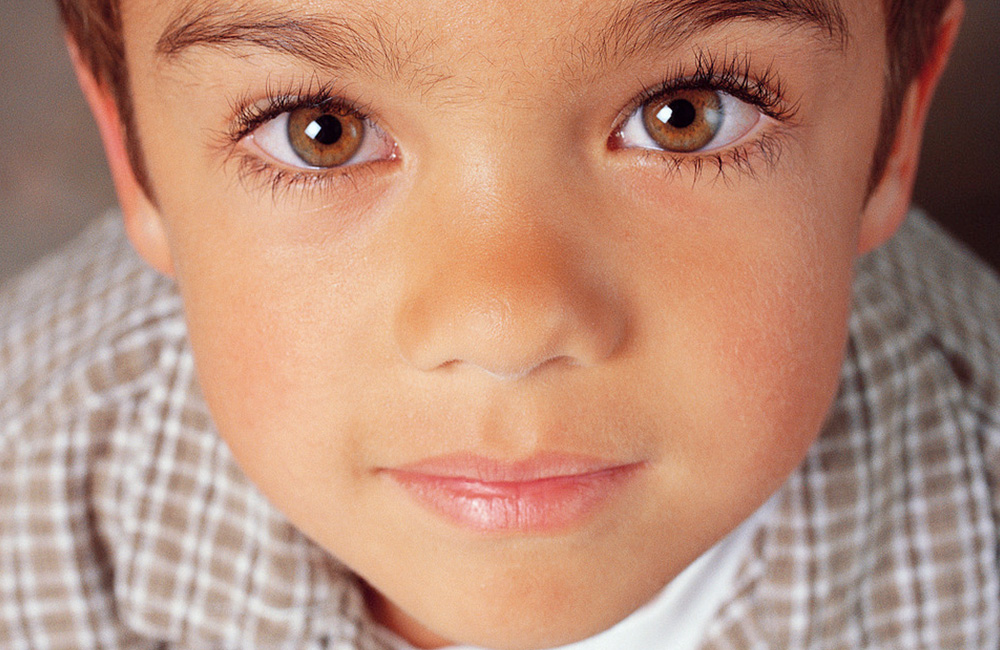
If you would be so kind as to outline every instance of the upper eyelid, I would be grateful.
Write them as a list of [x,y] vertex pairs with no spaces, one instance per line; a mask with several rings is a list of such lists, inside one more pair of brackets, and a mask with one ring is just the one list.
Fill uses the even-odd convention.
[[639,108],[647,103],[674,92],[682,90],[712,90],[726,93],[740,100],[755,106],[765,114],[776,119],[786,119],[786,110],[780,107],[780,98],[762,97],[758,95],[752,95],[745,91],[734,87],[723,79],[719,79],[714,83],[710,80],[704,80],[693,78],[682,78],[667,81],[655,86],[645,88],[621,112],[626,118]]
[[[675,82],[667,82],[667,86],[654,86],[645,90],[638,96],[624,109],[620,113],[613,123],[615,125],[608,139],[609,145],[619,140],[627,122],[636,111],[651,100],[677,90],[690,89],[692,86],[676,85],[670,85]],[[763,117],[771,118],[772,122],[789,126],[795,126],[797,117],[797,105],[785,109],[786,112],[775,117],[762,110],[758,104],[753,103],[761,112]],[[718,156],[718,151],[714,149],[707,152],[676,153],[667,151],[657,152],[679,158],[695,159],[711,156]],[[723,150],[732,148],[726,145]]]
[[780,74],[772,65],[755,66],[754,62],[758,56],[736,50],[719,55],[705,49],[697,48],[692,52],[693,64],[679,66],[660,83],[644,87],[618,114],[614,121],[617,131],[634,111],[644,104],[670,92],[691,89],[719,90],[757,107],[766,115],[781,122],[794,123],[798,112],[798,103],[789,101],[788,94]]
[[[718,58],[709,52],[698,50],[695,54],[695,65],[684,74],[675,74],[658,84],[643,87],[618,113],[613,122],[612,137],[619,132],[629,117],[644,104],[670,92],[688,89],[710,89],[727,93],[740,100],[756,106],[762,113],[779,121],[789,123],[793,122],[798,106],[787,102],[781,81],[770,67],[765,67],[762,73],[751,74],[750,57],[736,53]],[[373,106],[352,100],[339,93],[330,85],[313,81],[268,88],[261,99],[252,102],[247,95],[241,101],[232,103],[235,114],[228,130],[228,139],[233,145],[268,121],[297,108],[329,104],[348,111],[369,123],[382,128]]]
[[328,105],[345,110],[370,123],[378,124],[378,120],[374,117],[372,107],[347,98],[334,92],[332,88],[322,84],[317,87],[311,87],[303,85],[298,87],[286,87],[281,90],[269,89],[265,92],[263,98],[255,101],[246,96],[232,103],[232,116],[228,130],[229,139],[235,143],[248,135],[263,124],[286,112],[305,107]]

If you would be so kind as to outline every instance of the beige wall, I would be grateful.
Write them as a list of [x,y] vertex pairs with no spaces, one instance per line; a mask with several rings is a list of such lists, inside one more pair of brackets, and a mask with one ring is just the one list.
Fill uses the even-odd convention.
[[[1,0],[0,5],[0,140],[0,278],[7,276],[78,231],[87,220],[114,202],[93,124],[74,85],[56,23],[54,0]],[[968,0],[968,18],[953,63],[933,111],[917,193],[918,200],[953,231],[964,236],[975,247],[1000,266],[1000,230],[995,223],[1000,214],[1000,106],[1000,2],[996,0]]]
[[79,230],[86,220],[114,203],[114,199],[95,129],[71,74],[57,22],[54,0],[0,0],[0,116],[0,277],[9,274]]

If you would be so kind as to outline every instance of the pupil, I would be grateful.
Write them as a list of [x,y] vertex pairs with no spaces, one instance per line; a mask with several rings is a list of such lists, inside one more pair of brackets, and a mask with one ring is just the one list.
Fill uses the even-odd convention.
[[674,128],[682,129],[688,127],[695,121],[697,114],[696,109],[692,103],[685,99],[676,99],[668,104],[671,112],[667,123]]
[[337,142],[341,137],[343,133],[343,128],[341,122],[336,116],[325,114],[316,118],[305,130],[307,136],[322,145],[331,145]]

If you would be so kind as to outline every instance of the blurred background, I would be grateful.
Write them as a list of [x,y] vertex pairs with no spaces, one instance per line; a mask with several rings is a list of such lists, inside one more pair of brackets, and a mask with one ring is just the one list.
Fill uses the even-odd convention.
[[[115,203],[95,127],[74,81],[58,27],[54,0],[3,0],[0,4],[0,116],[0,281],[77,233],[88,221]],[[967,16],[960,39],[932,110],[915,197],[939,222],[1000,269],[1000,229],[995,221],[1000,215],[1000,68],[1000,0],[967,0]]]

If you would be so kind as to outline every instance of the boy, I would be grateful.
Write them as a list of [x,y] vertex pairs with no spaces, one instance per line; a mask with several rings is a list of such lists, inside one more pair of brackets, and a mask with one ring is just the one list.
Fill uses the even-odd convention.
[[494,648],[887,647],[989,648],[998,646],[998,288],[995,279],[917,215],[887,244],[907,212],[924,116],[961,18],[961,1],[757,0],[284,2],[203,0],[63,0],[74,61],[106,146],[129,241],[157,275],[131,257],[114,222],[103,221],[66,252],[7,288],[3,298],[0,634],[4,647],[223,648],[426,648],[463,644]]

